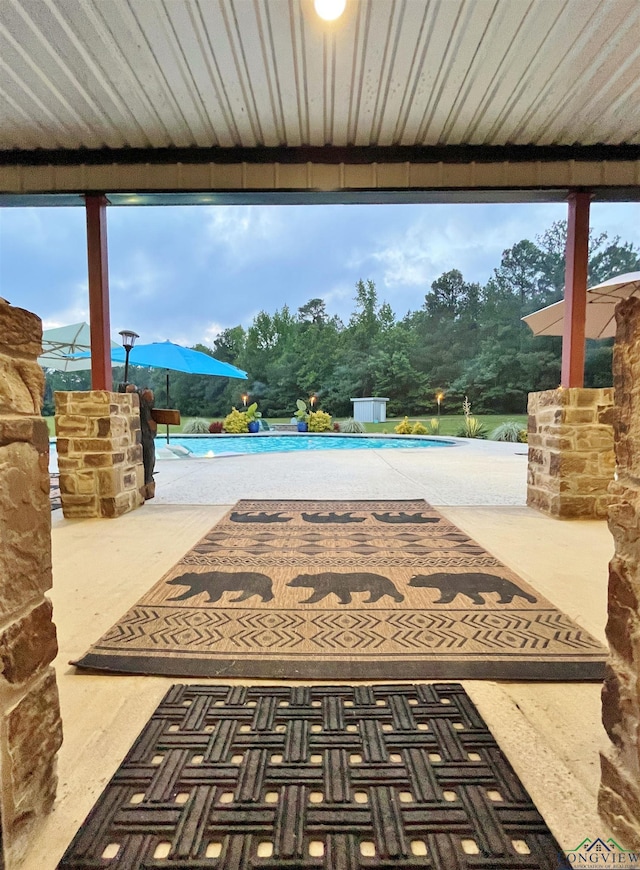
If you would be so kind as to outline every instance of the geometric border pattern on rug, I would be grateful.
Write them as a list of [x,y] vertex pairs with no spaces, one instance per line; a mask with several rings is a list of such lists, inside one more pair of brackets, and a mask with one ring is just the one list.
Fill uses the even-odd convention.
[[493,679],[602,680],[607,653],[603,646],[465,533],[422,500],[332,501],[244,501],[239,502],[79,660],[79,667],[130,673],[158,673],[172,676],[297,679]]
[[56,510],[61,508],[61,497],[59,475],[58,473],[50,473],[50,507],[51,511]]
[[498,868],[552,870],[569,867],[556,841],[471,701],[460,684],[300,687],[172,686],[66,851],[58,870],[88,870],[110,866],[125,870],[178,867],[195,869],[246,870],[262,867],[304,870],[359,870],[363,868],[431,868],[435,870],[494,870]]

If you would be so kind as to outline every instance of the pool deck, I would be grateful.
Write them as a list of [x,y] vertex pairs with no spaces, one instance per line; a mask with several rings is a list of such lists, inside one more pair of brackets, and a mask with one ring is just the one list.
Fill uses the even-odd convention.
[[[605,641],[607,565],[614,548],[605,521],[556,521],[526,507],[526,445],[462,440],[456,447],[439,450],[341,451],[158,461],[156,498],[139,510],[115,520],[64,520],[61,510],[53,513],[54,617],[58,627],[60,652],[56,661],[65,736],[59,759],[59,791],[54,811],[31,841],[23,866],[29,870],[53,870],[84,817],[168,687],[178,679],[81,674],[67,663],[81,654],[240,498],[425,498],[596,637]],[[610,836],[595,810],[599,771],[598,751],[607,741],[600,722],[600,685],[593,683],[537,683],[462,681],[563,848],[572,849],[586,837]]]

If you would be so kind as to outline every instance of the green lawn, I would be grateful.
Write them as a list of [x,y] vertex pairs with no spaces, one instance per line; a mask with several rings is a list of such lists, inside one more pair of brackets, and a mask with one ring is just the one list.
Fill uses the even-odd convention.
[[[527,415],[474,415],[482,422],[489,434],[500,423],[508,421],[517,421],[525,430],[527,426]],[[455,436],[458,430],[463,424],[464,415],[443,415],[440,419],[440,435]],[[394,434],[394,427],[401,422],[401,418],[388,419],[385,423],[365,423],[366,432]],[[188,417],[183,417],[180,426],[170,426],[170,433],[175,435],[180,433],[187,422],[194,418]],[[427,425],[433,417],[428,415],[420,417],[409,417],[412,423],[419,421]],[[51,437],[55,435],[54,417],[45,417]],[[266,418],[271,423],[288,423],[291,418]],[[159,428],[159,434],[164,434],[167,428],[162,424]]]
[[[489,415],[473,414],[484,426],[489,434],[495,427],[504,422],[511,421],[518,422],[526,431],[527,425],[527,415]],[[455,436],[460,428],[464,423],[464,415],[442,415],[440,419],[440,429],[439,434],[447,436]],[[366,431],[393,434],[395,426],[400,422],[402,418],[389,419],[384,423],[369,423],[365,424]],[[427,415],[428,416],[413,416],[409,418],[411,424],[419,421],[426,425],[436,417]]]

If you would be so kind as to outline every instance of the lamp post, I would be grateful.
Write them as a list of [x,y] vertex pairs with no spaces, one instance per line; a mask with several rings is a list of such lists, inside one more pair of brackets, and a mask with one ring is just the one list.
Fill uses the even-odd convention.
[[436,394],[437,405],[438,411],[437,410],[438,415],[438,419],[440,418],[441,410],[441,402],[444,397],[444,395],[441,391]]
[[128,376],[129,356],[130,352],[134,345],[136,339],[140,336],[136,333],[129,330],[122,330],[118,333],[122,336],[122,344],[125,350],[125,361],[124,380],[125,388],[128,381]]
[[248,394],[243,394],[241,398],[242,398],[243,404],[245,408],[246,409],[248,401]]
[[313,412],[315,404],[317,399],[315,395],[312,395],[309,400],[310,407],[312,412]]

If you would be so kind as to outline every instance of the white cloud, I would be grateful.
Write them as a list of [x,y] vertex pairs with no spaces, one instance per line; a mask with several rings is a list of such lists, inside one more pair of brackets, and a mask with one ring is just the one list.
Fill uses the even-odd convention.
[[110,276],[110,290],[124,294],[131,294],[138,299],[151,299],[157,296],[158,292],[166,283],[169,276],[166,268],[160,269],[154,264],[154,259],[145,251],[139,249],[132,252],[124,265],[119,267],[119,272]]
[[45,315],[41,314],[44,329],[48,329],[83,322],[89,322],[88,291],[87,282],[79,282],[70,287],[67,292],[57,294],[56,298],[64,300],[67,304],[62,308],[54,308]]
[[321,298],[325,301],[327,310],[331,314],[337,308],[343,308],[344,303],[353,300],[355,295],[355,291],[353,283],[339,282],[331,287],[327,292],[323,293]]
[[[553,221],[562,218],[562,213],[555,204],[543,207],[529,206],[525,212],[518,206],[492,206],[462,207],[440,206],[430,207],[412,223],[374,241],[368,253],[353,258],[350,265],[378,264],[382,268],[381,279],[384,287],[392,291],[412,287],[427,287],[441,274],[451,269],[459,269],[467,280],[485,282],[499,262],[503,251],[523,238],[533,238]],[[489,220],[488,208],[493,210]]]
[[216,206],[207,209],[207,219],[205,223],[205,236],[208,243],[225,249],[228,257],[243,264],[250,260],[273,253],[273,245],[276,240],[282,240],[283,225],[278,210],[268,207],[240,206]]

